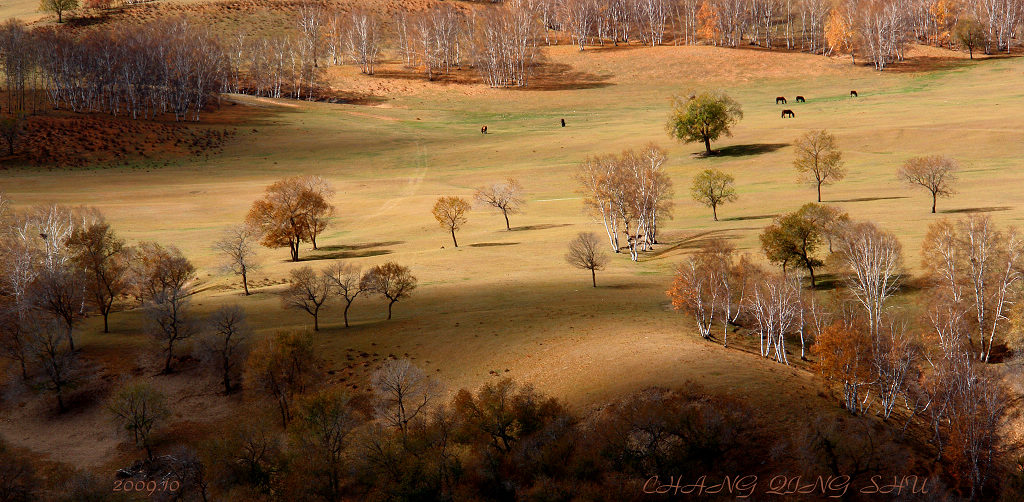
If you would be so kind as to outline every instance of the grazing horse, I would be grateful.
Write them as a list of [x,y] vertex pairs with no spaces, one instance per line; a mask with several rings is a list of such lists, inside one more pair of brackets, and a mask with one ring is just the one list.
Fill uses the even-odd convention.
[[566,125],[565,119],[563,119],[565,118],[561,119],[561,127],[565,127]]
[[782,111],[781,117],[784,118],[788,117],[795,118],[795,114],[792,110],[788,109]]
[[858,97],[858,95],[857,91],[853,90],[850,91],[850,96],[853,97]]
[[805,98],[802,96],[797,96],[796,98],[796,102],[800,103],[804,103],[805,102]]
[[785,97],[781,96],[777,97],[776,98],[776,104],[787,104],[787,101]]
[[481,127],[481,133],[483,134],[487,134],[487,127],[486,125]]

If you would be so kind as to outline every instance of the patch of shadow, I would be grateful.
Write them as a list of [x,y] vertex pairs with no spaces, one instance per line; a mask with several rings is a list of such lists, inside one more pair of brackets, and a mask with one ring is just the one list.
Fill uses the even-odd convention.
[[539,230],[555,228],[570,226],[570,224],[543,224],[533,225],[514,227],[511,228],[511,231],[520,231]]
[[363,250],[373,248],[399,245],[404,243],[404,241],[386,241],[382,242],[375,242],[355,244],[342,245],[320,246],[317,251],[348,251]]
[[598,276],[598,284],[597,289],[625,290],[640,289],[644,286],[638,284],[629,284],[631,283],[624,284],[602,285],[600,281],[600,276]]
[[941,210],[940,213],[950,214],[969,213],[980,213],[991,212],[1006,211],[1013,208],[1009,206],[990,206],[988,207],[983,207],[967,208],[955,209]]
[[490,242],[488,243],[478,243],[470,244],[469,247],[487,247],[508,246],[520,244],[517,242]]
[[[393,253],[393,251],[386,249],[366,249],[368,250],[348,251],[337,251],[324,253],[312,254],[303,257],[298,261],[313,261],[322,260],[345,259],[379,256]],[[320,248],[320,252],[325,248]]]
[[737,217],[723,218],[722,221],[741,221],[752,220],[771,219],[780,216],[777,214],[768,214],[764,215],[738,216]]
[[866,202],[882,200],[886,200],[905,199],[909,197],[905,196],[888,196],[886,197],[868,197],[845,199],[840,199],[824,201],[825,203],[832,202],[840,203],[855,202]]
[[64,23],[65,26],[72,28],[82,28],[96,25],[104,23],[109,19],[109,16],[104,13],[99,15],[76,17],[72,18],[71,15]]
[[609,80],[612,75],[598,75],[582,71],[575,70],[571,65],[560,63],[546,63],[538,66],[530,80],[528,86],[514,88],[512,89],[549,91],[558,90],[575,90],[601,88],[613,85]]
[[712,151],[710,156],[706,151],[694,154],[694,156],[703,158],[712,157],[735,157],[757,155],[773,152],[791,145],[787,143],[758,143],[756,144],[731,145]]
[[[648,259],[656,259],[672,251],[682,249],[696,249],[702,247],[714,239],[736,239],[740,238],[734,233],[736,229],[721,229],[702,232],[687,236],[672,244],[663,241],[657,245],[666,246],[660,249],[656,248],[653,252],[645,255]],[[640,260],[644,261],[643,256]]]

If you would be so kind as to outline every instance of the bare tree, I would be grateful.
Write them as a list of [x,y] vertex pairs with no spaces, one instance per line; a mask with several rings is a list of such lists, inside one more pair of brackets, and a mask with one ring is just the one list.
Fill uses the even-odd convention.
[[165,360],[164,373],[170,373],[177,343],[193,336],[197,331],[191,311],[190,297],[193,292],[195,277],[195,269],[191,262],[175,247],[165,247],[153,242],[145,242],[138,245],[135,249],[133,258],[135,295],[143,301],[149,322],[150,333],[164,345]]
[[391,319],[393,305],[400,300],[408,297],[417,286],[417,280],[411,273],[410,268],[392,262],[372,267],[364,274],[360,282],[360,288],[364,291],[382,296],[388,300],[387,319]]
[[255,250],[255,241],[258,236],[257,231],[247,225],[238,225],[225,231],[220,240],[214,242],[214,248],[225,256],[226,260],[225,267],[233,273],[241,276],[245,296],[250,295],[248,283],[248,273],[258,267]]
[[318,319],[321,308],[330,297],[332,292],[332,283],[331,276],[325,272],[317,272],[308,266],[290,271],[288,288],[282,293],[282,300],[285,307],[301,310],[311,315],[314,321],[314,331],[319,331]]
[[502,212],[506,223],[506,229],[510,230],[509,214],[518,214],[522,212],[522,207],[525,203],[523,196],[523,188],[517,179],[509,177],[506,181],[479,188],[476,191],[474,197],[478,202],[492,207]]
[[1021,280],[1021,266],[1024,259],[1024,238],[1012,227],[1004,231],[998,228],[989,216],[972,214],[954,223],[942,221],[931,224],[923,246],[926,264],[932,273],[933,284],[937,286],[936,293],[947,308],[962,312],[966,326],[970,328],[967,332],[967,342],[980,360],[987,362],[996,339],[1008,329],[1008,314],[1013,305],[1019,301],[1021,294],[1018,284]]
[[170,411],[167,407],[164,395],[147,382],[127,382],[113,395],[107,407],[119,429],[124,431],[132,437],[135,446],[145,448],[148,458],[153,459],[152,444],[152,433],[159,423],[170,416]]
[[54,393],[57,399],[58,412],[62,413],[67,410],[64,399],[66,391],[76,387],[80,379],[80,366],[77,354],[67,342],[66,336],[62,331],[59,321],[38,317],[33,325],[29,327],[28,343],[34,359],[42,370],[44,377],[41,386],[45,389]]
[[951,197],[955,193],[953,186],[957,178],[956,173],[960,167],[954,159],[943,156],[934,155],[909,159],[898,172],[899,178],[909,184],[922,186],[931,193],[933,200],[931,212],[936,213],[936,201],[938,197]]
[[318,381],[321,374],[322,359],[318,355],[314,346],[312,334],[307,332],[279,332],[271,337],[264,338],[255,344],[247,360],[246,380],[272,398],[276,402],[283,426],[287,426],[292,419],[295,399],[314,386]]
[[902,266],[902,247],[894,234],[881,230],[870,222],[847,224],[839,235],[836,252],[849,274],[846,281],[848,290],[864,310],[868,321],[868,332],[874,338],[879,336],[888,301],[897,291],[901,282]]
[[604,269],[608,261],[608,256],[597,249],[600,244],[600,239],[593,232],[581,232],[569,243],[569,250],[565,257],[566,261],[572,266],[578,268],[591,271],[592,277],[592,284],[596,289],[596,271]]
[[371,377],[371,383],[376,397],[375,410],[377,415],[385,425],[399,430],[404,437],[408,434],[410,423],[418,419],[424,418],[432,401],[439,396],[440,386],[423,370],[407,359],[387,360]]
[[74,268],[43,269],[33,284],[31,291],[32,303],[54,318],[62,322],[70,350],[75,351],[73,334],[74,326],[85,314],[85,277],[81,272]]
[[381,51],[382,37],[382,28],[376,14],[362,9],[356,9],[349,13],[347,18],[346,41],[350,60],[355,64],[359,65],[363,74],[372,75]]
[[349,322],[348,315],[350,308],[357,297],[363,292],[362,275],[362,271],[360,267],[351,264],[335,263],[326,269],[324,273],[329,279],[334,289],[335,294],[343,298],[346,303],[343,312],[344,324],[346,328],[349,327]]
[[85,288],[90,300],[104,318],[104,333],[109,333],[109,317],[116,299],[129,291],[129,272],[128,253],[123,240],[117,237],[110,225],[103,219],[101,214],[96,219],[88,224],[76,228],[68,239],[67,244],[74,256],[74,264],[86,274]]
[[200,350],[203,359],[220,373],[225,395],[230,394],[237,388],[244,360],[247,355],[251,336],[251,330],[246,319],[245,311],[239,305],[230,305],[219,308],[210,315],[207,321],[208,333],[200,339]]
[[461,197],[451,196],[445,196],[438,199],[433,208],[433,214],[441,227],[449,231],[452,237],[454,246],[458,247],[456,236],[456,231],[460,229],[467,221],[466,214],[471,208],[470,203]]
[[324,33],[325,13],[322,5],[315,1],[305,1],[299,6],[297,23],[302,35],[302,41],[305,51],[312,57],[312,66],[318,67],[318,56],[324,42],[323,37]]
[[794,166],[803,178],[817,187],[817,201],[821,203],[821,186],[842,180],[846,176],[846,171],[843,166],[842,155],[838,147],[835,136],[823,130],[813,130],[806,133],[796,140],[794,144],[795,152]]

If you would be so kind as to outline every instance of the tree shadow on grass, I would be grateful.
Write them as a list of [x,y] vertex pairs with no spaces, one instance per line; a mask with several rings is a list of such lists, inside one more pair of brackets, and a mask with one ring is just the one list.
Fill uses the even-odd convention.
[[988,207],[983,207],[965,208],[941,210],[938,212],[948,214],[975,213],[980,213],[991,212],[1006,211],[1013,208],[1009,206],[990,206]]
[[512,227],[510,231],[518,231],[539,230],[555,228],[570,226],[570,224],[540,224],[534,225]]
[[785,147],[790,146],[788,143],[758,143],[755,144],[731,145],[714,150],[709,154],[705,151],[692,154],[693,157],[700,158],[723,157],[738,157],[765,154],[773,152]]
[[300,258],[300,262],[310,261],[344,259],[369,257],[385,255],[393,253],[393,251],[388,249],[372,249],[352,251],[345,251],[323,252],[323,248],[320,249]]
[[376,242],[342,245],[321,246],[304,257],[299,261],[309,261],[339,259],[357,258],[377,256],[391,254],[393,251],[389,249],[379,249],[388,246],[403,244],[405,241],[385,241],[383,242]]
[[723,218],[720,220],[725,221],[742,221],[751,220],[772,219],[780,215],[777,214],[766,214],[764,215],[738,216],[737,217]]
[[838,203],[861,202],[866,202],[883,200],[887,200],[904,199],[909,198],[906,196],[888,196],[884,197],[868,197],[845,199],[839,199],[824,201],[826,203]]
[[469,247],[488,247],[507,246],[518,245],[518,242],[490,242],[486,243],[478,243],[470,244]]

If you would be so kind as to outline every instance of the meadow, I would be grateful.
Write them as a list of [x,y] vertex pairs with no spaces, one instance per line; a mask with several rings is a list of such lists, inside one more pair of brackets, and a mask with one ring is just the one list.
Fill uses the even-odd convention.
[[[190,159],[73,169],[9,166],[0,173],[0,189],[19,207],[50,203],[96,206],[129,243],[151,240],[179,247],[199,268],[200,285],[194,303],[200,313],[234,302],[244,307],[261,337],[279,330],[311,327],[308,315],[283,309],[278,295],[288,271],[303,264],[321,268],[338,259],[366,267],[391,260],[410,266],[420,285],[411,298],[395,305],[395,319],[385,322],[385,303],[361,297],[352,308],[353,327],[343,328],[340,307],[328,306],[316,335],[334,383],[358,391],[365,388],[365,376],[387,357],[409,357],[453,391],[506,376],[528,383],[582,411],[606,400],[649,385],[680,386],[689,380],[745,398],[780,416],[780,429],[806,412],[836,407],[805,365],[785,367],[748,352],[700,340],[686,317],[673,311],[665,295],[673,268],[683,256],[711,237],[723,237],[762,261],[757,235],[772,218],[814,200],[814,188],[797,182],[791,142],[806,130],[827,129],[837,136],[849,170],[847,179],[824,190],[823,201],[898,234],[910,273],[918,272],[920,243],[931,221],[982,210],[1003,224],[1016,224],[1024,215],[1019,199],[1024,196],[1022,92],[1019,87],[1024,61],[1008,58],[969,60],[950,51],[914,46],[908,62],[881,73],[841,58],[775,51],[705,47],[609,47],[584,50],[561,46],[544,48],[545,62],[529,89],[493,90],[464,78],[427,82],[390,62],[374,77],[348,67],[330,69],[331,86],[372,97],[354,105],[224,96],[225,123],[214,113],[205,127],[237,129],[221,153]],[[585,156],[638,147],[652,141],[667,149],[674,188],[674,218],[661,228],[662,243],[635,263],[618,254],[591,289],[588,273],[570,268],[563,258],[568,241],[580,231],[604,231],[585,213],[571,173]],[[303,244],[301,264],[288,262],[286,249],[260,249],[255,294],[244,298],[237,278],[225,272],[212,244],[227,227],[238,224],[267,184],[293,174],[318,174],[334,185],[338,212],[315,251]],[[228,420],[246,397],[218,397],[216,378],[198,386],[194,367],[170,376],[154,376],[160,365],[142,330],[142,314],[128,310],[111,316],[111,334],[101,334],[102,318],[89,318],[79,330],[83,357],[104,362],[103,380],[115,381],[123,371],[150,379],[176,402],[170,429],[201,432]],[[100,406],[58,416],[48,411],[49,402],[27,393],[7,397],[16,404],[0,412],[0,429],[8,441],[47,457],[87,467],[118,466],[130,449],[120,443]],[[703,159],[702,145],[674,143],[664,130],[672,95],[720,88],[742,103],[744,116],[732,135],[713,145],[721,155]],[[514,216],[508,232],[499,213],[476,207],[454,248],[429,211],[439,195],[471,196],[476,186],[517,177],[526,188],[526,213]],[[952,155],[964,165],[954,198],[939,201],[939,214],[931,215],[928,193],[898,182],[895,170],[909,157],[928,154]],[[719,209],[719,222],[688,197],[691,176],[711,166],[735,175],[740,200]],[[782,107],[795,110],[795,119],[779,119]],[[773,103],[779,94],[791,98],[786,107]]]

